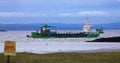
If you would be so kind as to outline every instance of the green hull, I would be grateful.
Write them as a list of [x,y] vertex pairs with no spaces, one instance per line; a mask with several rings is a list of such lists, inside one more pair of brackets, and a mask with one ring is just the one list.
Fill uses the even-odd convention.
[[71,36],[67,36],[67,34],[63,36],[55,36],[51,35],[47,36],[43,36],[36,33],[32,33],[32,35],[31,36],[27,36],[27,37],[32,38],[95,38],[99,36],[99,34],[91,34],[89,33],[83,36],[74,35],[74,34]]
[[80,37],[63,37],[51,36],[36,36],[32,37],[28,37],[31,38],[95,38],[99,36],[92,36]]
[[99,37],[98,36],[100,35],[98,34],[87,34],[87,38]]

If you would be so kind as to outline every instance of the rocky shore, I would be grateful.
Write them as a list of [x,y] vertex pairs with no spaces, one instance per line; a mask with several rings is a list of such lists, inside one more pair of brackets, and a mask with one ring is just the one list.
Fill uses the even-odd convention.
[[89,42],[120,42],[120,37],[109,37],[107,38],[101,38],[90,41],[86,41]]

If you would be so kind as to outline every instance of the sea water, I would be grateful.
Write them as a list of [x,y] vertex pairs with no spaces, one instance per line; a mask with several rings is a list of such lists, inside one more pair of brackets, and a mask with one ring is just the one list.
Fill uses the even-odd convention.
[[[103,50],[107,49],[105,50],[112,49],[120,49],[120,43],[110,43],[106,42],[102,43],[98,42],[87,42],[85,41],[97,39],[97,38],[50,38],[44,39],[46,38],[42,39],[44,38],[27,38],[26,35],[30,35],[32,31],[8,31],[6,32],[0,32],[0,53],[4,51],[4,41],[9,40],[15,41],[17,45],[16,44],[16,48],[17,52],[25,52],[40,53],[44,53],[59,52],[75,51],[93,50],[101,50],[105,49]],[[105,30],[105,33],[101,35],[98,38],[105,37],[113,37],[120,36],[120,30]]]

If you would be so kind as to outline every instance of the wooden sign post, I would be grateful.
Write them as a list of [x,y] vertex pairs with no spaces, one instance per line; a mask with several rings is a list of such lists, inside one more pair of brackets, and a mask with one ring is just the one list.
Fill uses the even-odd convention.
[[5,41],[4,46],[4,55],[7,56],[7,63],[10,63],[10,56],[15,56],[16,54],[16,43],[13,41]]

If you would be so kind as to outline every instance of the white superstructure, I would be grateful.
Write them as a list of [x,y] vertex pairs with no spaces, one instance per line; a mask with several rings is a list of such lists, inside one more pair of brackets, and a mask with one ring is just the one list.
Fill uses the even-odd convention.
[[88,17],[86,17],[86,20],[84,25],[83,28],[82,32],[91,32],[93,27],[90,25],[88,21]]

